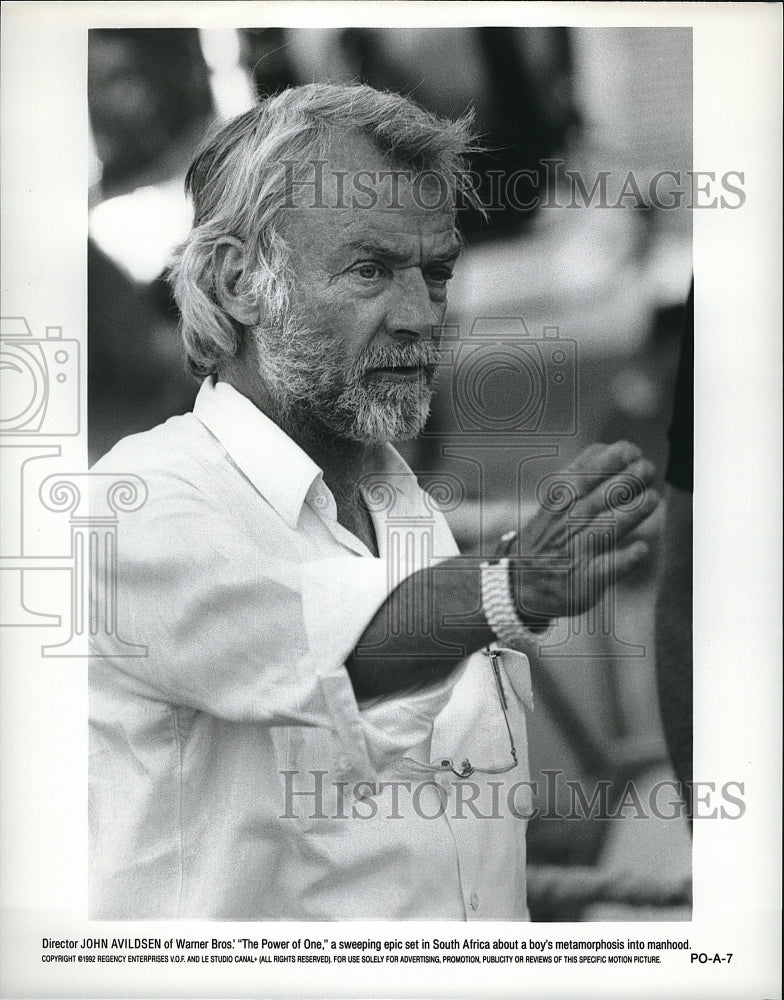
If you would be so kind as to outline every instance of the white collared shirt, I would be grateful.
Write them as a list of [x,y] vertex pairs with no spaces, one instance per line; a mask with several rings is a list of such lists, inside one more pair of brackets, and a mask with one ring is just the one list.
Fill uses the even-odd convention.
[[[506,719],[489,658],[480,651],[463,662],[446,681],[413,693],[358,704],[344,664],[374,615],[404,576],[458,552],[445,519],[392,446],[381,446],[373,473],[360,485],[374,523],[379,557],[338,522],[336,504],[316,464],[268,418],[229,385],[206,380],[191,413],[120,442],[92,471],[136,475],[144,480],[149,498],[141,509],[120,517],[117,556],[117,633],[127,642],[145,645],[146,656],[117,656],[96,636],[90,668],[90,916],[98,919],[191,917],[260,920],[409,919],[527,919],[525,879],[525,817],[531,802],[523,704],[532,707],[527,657],[504,649],[501,654]],[[477,770],[465,780],[454,775],[467,759]],[[519,766],[506,771],[513,738]]]

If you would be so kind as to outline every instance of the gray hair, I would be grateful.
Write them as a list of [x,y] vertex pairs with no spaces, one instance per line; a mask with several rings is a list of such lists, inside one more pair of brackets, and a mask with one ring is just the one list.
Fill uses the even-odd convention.
[[466,157],[478,148],[471,133],[471,114],[454,121],[444,120],[396,93],[381,92],[364,85],[312,84],[285,90],[225,124],[204,141],[188,171],[184,186],[194,205],[194,223],[186,241],[174,251],[169,277],[181,315],[181,328],[189,369],[199,378],[216,372],[239,351],[242,328],[217,302],[213,271],[213,250],[217,241],[227,236],[240,240],[245,248],[244,274],[239,287],[240,293],[263,305],[266,323],[274,324],[287,315],[291,292],[288,274],[288,249],[279,232],[283,206],[283,172],[275,168],[283,161],[303,162],[326,157],[336,132],[365,134],[393,166],[418,171],[433,171],[451,180],[469,204],[479,205],[470,185]]

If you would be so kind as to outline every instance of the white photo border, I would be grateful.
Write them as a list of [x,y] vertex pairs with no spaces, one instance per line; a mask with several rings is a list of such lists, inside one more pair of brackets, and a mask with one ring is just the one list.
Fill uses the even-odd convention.
[[[50,326],[80,342],[80,385],[86,388],[86,278],[88,135],[86,90],[87,33],[89,27],[241,27],[267,20],[282,25],[364,24],[373,26],[483,24],[692,27],[694,47],[694,168],[700,170],[744,172],[747,199],[742,209],[729,212],[695,210],[693,247],[695,276],[695,778],[744,781],[747,812],[740,821],[694,823],[694,913],[690,925],[472,925],[471,935],[558,937],[640,936],[689,938],[692,951],[735,955],[730,965],[694,965],[685,955],[656,967],[623,967],[608,973],[582,966],[517,970],[514,966],[355,967],[283,966],[256,967],[194,967],[169,975],[148,966],[118,969],[41,964],[41,938],[109,936],[244,936],[265,926],[232,923],[104,924],[86,921],[86,660],[43,659],[29,629],[1,630],[2,852],[1,996],[539,996],[652,996],[774,996],[780,982],[781,768],[781,226],[781,6],[758,3],[69,3],[3,3],[2,59],[2,315],[23,316],[37,338]],[[55,441],[65,469],[86,470],[86,392],[81,392],[78,435]],[[436,935],[439,924],[342,925],[350,934],[411,938]],[[275,935],[333,936],[339,925],[276,926]],[[441,937],[463,936],[453,925],[445,925]],[[2,486],[5,510],[17,501]]]

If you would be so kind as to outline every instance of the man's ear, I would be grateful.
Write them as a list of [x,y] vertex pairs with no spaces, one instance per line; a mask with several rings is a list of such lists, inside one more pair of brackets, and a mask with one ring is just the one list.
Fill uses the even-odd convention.
[[244,245],[234,237],[222,237],[216,244],[213,250],[212,260],[216,294],[220,304],[227,313],[240,323],[246,326],[258,325],[260,318],[259,304],[251,294],[244,290]]

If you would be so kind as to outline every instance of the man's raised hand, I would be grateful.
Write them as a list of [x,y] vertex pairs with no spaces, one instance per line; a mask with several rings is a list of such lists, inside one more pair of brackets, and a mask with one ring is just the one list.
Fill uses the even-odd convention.
[[511,559],[516,600],[525,621],[583,614],[598,602],[607,588],[641,563],[648,553],[649,547],[639,531],[657,510],[661,499],[652,486],[656,470],[636,446],[625,441],[609,445],[592,445],[558,475],[545,477],[538,492],[539,509],[520,531]]

